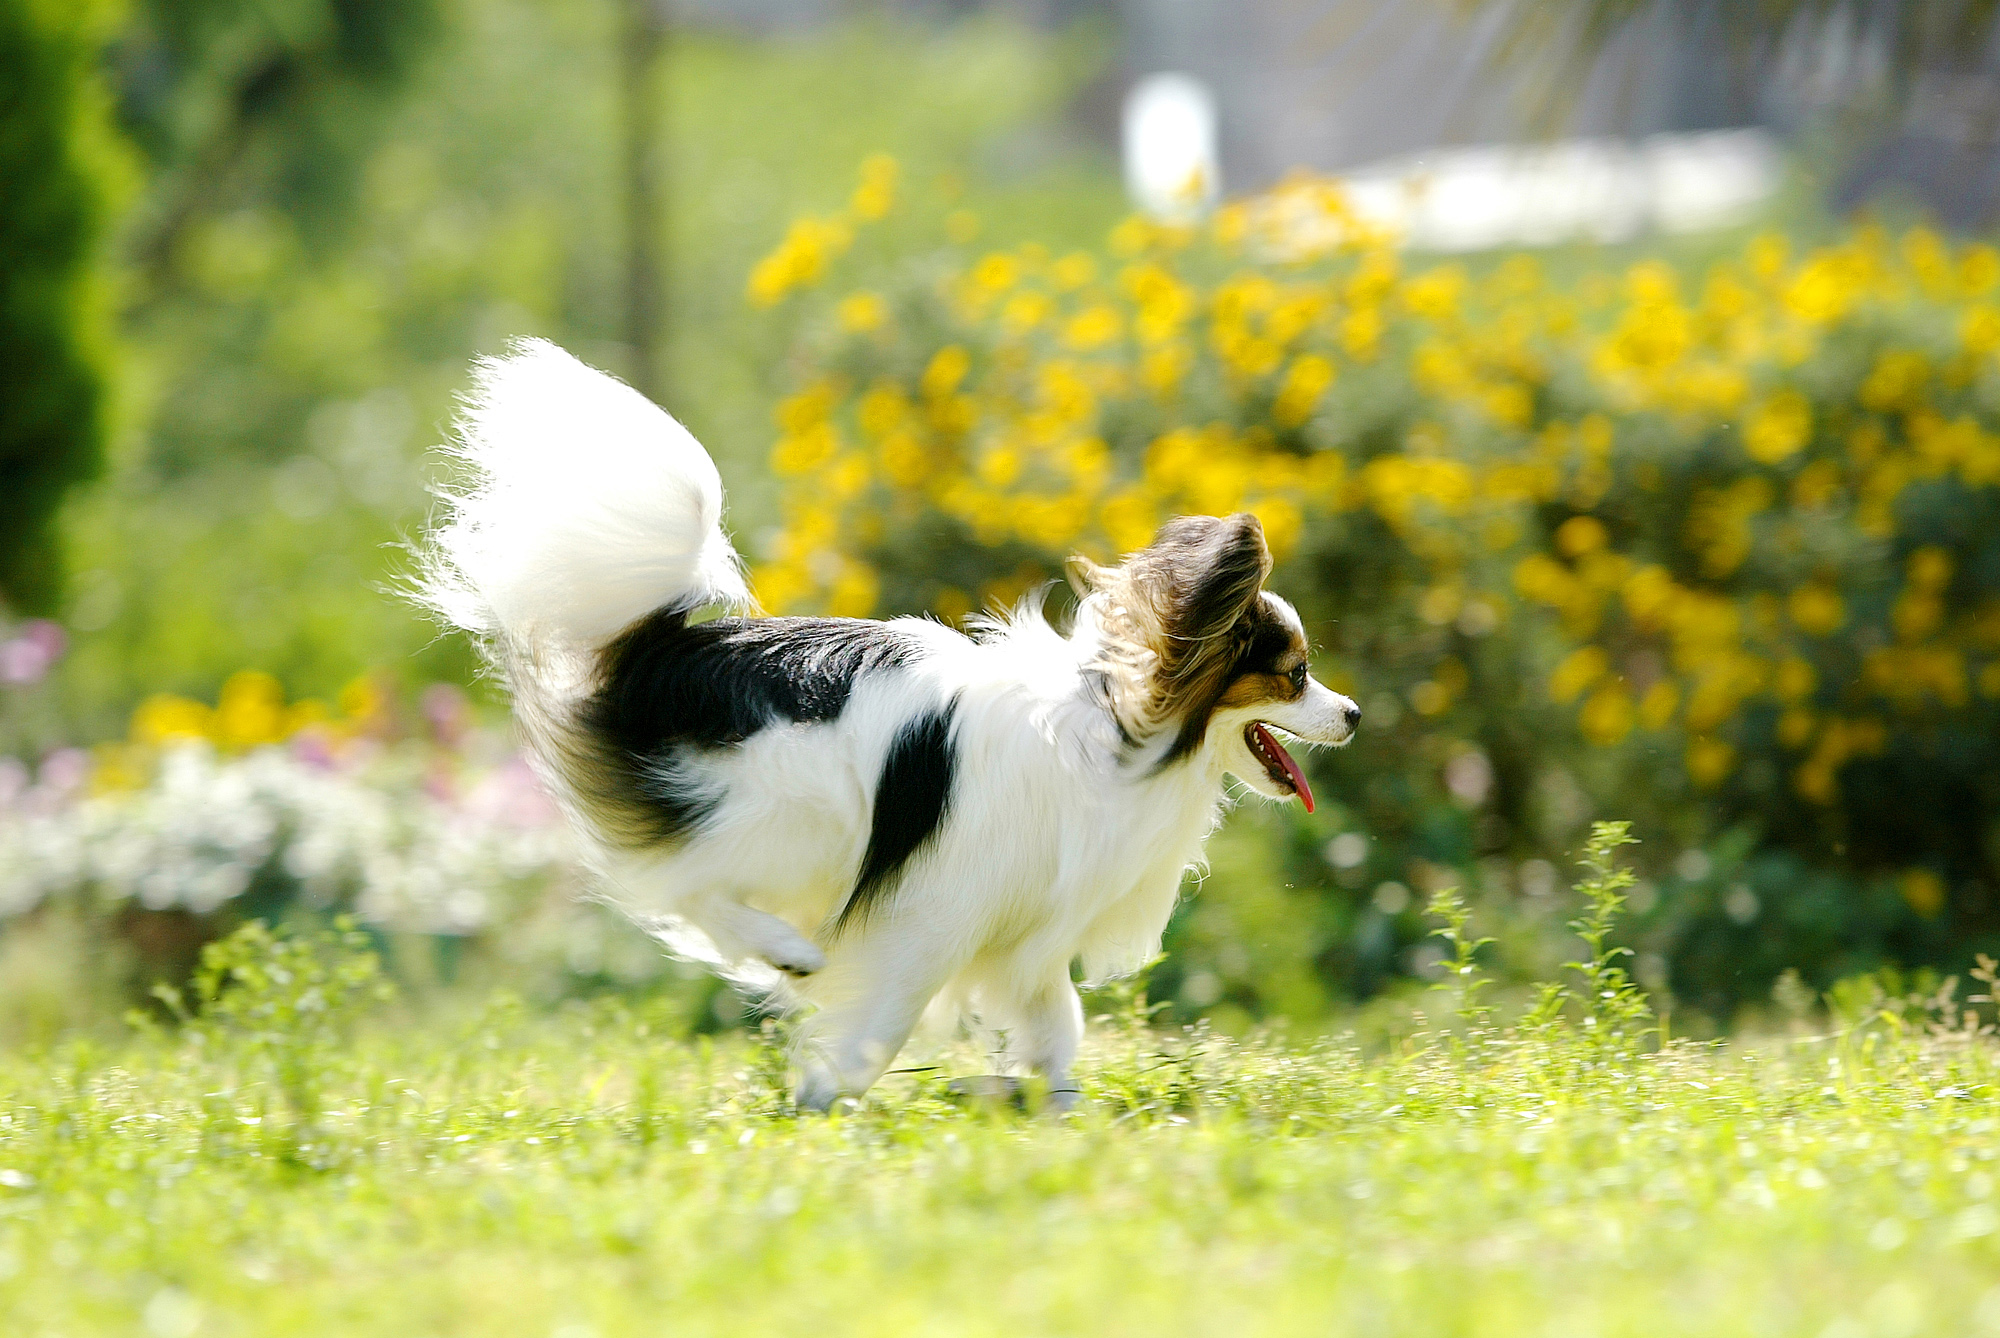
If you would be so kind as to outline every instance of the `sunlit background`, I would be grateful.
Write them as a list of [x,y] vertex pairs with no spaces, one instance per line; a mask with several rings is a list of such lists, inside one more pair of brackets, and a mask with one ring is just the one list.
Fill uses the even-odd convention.
[[1318,645],[1317,669],[1367,708],[1360,742],[1313,765],[1321,813],[1246,804],[1214,843],[1152,985],[1183,1017],[1319,1028],[1406,1000],[1437,971],[1426,894],[1456,883],[1492,927],[1496,970],[1528,980],[1566,951],[1556,892],[1591,818],[1636,823],[1635,974],[1697,1032],[1753,1019],[1781,993],[1887,966],[1953,971],[2000,945],[2000,266],[1987,242],[2000,196],[1991,5],[1580,0],[957,0],[859,5],[830,0],[0,0],[0,1039],[105,1026],[240,920],[357,913],[416,992],[507,983],[539,1003],[612,990],[659,996],[697,1030],[738,1025],[743,1002],[673,965],[639,932],[582,901],[573,852],[462,640],[441,635],[395,596],[469,360],[538,334],[635,383],[691,426],[719,461],[759,596],[770,611],[964,616],[1058,579],[1066,553],[1116,556],[1176,512],[1257,511]]

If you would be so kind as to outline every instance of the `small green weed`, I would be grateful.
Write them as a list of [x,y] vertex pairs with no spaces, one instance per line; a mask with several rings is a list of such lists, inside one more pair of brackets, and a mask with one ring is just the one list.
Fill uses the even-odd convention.
[[[282,1107],[264,1106],[273,1137],[310,1138],[326,1105],[327,1083],[339,1063],[341,1050],[368,1005],[388,1001],[394,993],[366,934],[345,916],[326,928],[281,932],[257,920],[206,946],[192,984],[193,1008],[184,990],[162,983],[153,993],[179,1021],[182,1043],[206,1054],[229,1059],[242,1083],[278,1094]],[[144,1029],[143,1015],[133,1020]]]

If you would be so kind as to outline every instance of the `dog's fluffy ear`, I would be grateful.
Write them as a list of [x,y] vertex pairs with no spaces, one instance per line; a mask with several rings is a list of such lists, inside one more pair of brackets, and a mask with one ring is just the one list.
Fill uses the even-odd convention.
[[1162,525],[1152,544],[1129,563],[1135,585],[1141,587],[1156,611],[1165,640],[1182,650],[1179,656],[1162,646],[1164,660],[1196,653],[1196,647],[1227,634],[1256,599],[1273,565],[1259,520],[1250,513],[1238,513],[1227,517],[1185,516]]
[[1088,567],[1084,578],[1104,599],[1107,632],[1126,646],[1120,660],[1121,717],[1140,730],[1174,717],[1203,720],[1225,687],[1237,656],[1235,628],[1256,599],[1273,563],[1256,516],[1241,513],[1223,518],[1197,516],[1176,518],[1160,528],[1152,544],[1115,569]]
[[1065,573],[1069,586],[1079,599],[1085,598],[1094,591],[1104,587],[1107,579],[1106,570],[1081,553],[1070,556],[1065,566]]

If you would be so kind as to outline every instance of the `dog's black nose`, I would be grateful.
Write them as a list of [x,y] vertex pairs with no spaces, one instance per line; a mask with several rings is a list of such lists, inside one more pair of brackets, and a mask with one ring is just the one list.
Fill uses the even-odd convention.
[[1351,704],[1345,708],[1344,713],[1347,725],[1351,730],[1357,727],[1362,717],[1362,712],[1360,706]]

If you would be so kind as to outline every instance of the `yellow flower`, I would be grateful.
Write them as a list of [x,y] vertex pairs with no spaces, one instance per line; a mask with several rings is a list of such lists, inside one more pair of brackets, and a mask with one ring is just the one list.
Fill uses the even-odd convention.
[[888,320],[888,307],[881,297],[873,293],[861,292],[849,296],[840,303],[837,312],[839,321],[843,328],[855,332],[869,332],[881,328]]
[[1944,622],[1943,602],[1932,592],[1920,589],[1907,589],[1900,595],[1891,611],[1891,619],[1899,639],[1905,642],[1920,641],[1936,632]]
[[1413,314],[1433,320],[1447,319],[1458,312],[1460,300],[1467,286],[1465,270],[1454,265],[1441,267],[1412,278],[1403,285],[1400,296],[1404,306]]
[[896,485],[910,489],[920,484],[930,475],[932,466],[929,454],[920,438],[913,432],[897,430],[883,436],[879,450],[880,463],[885,474]]
[[1936,873],[1929,869],[1920,867],[1907,870],[1898,881],[1898,889],[1907,904],[1925,919],[1935,918],[1945,907],[1947,898],[1943,882]]
[[754,303],[761,306],[775,305],[795,288],[814,285],[821,278],[829,261],[844,252],[852,241],[852,231],[840,220],[803,217],[793,222],[780,245],[754,267],[748,283],[748,294]]
[[756,599],[763,608],[775,614],[785,614],[799,610],[814,588],[814,583],[803,567],[790,563],[773,563],[753,568],[752,584]]
[[1138,216],[1130,216],[1115,225],[1110,234],[1109,245],[1113,254],[1121,256],[1135,256],[1154,246],[1158,230],[1147,220]]
[[150,778],[148,751],[144,746],[107,743],[92,748],[92,764],[89,777],[91,793],[95,796],[144,789]]
[[849,207],[856,216],[864,220],[873,221],[885,216],[893,206],[899,169],[897,161],[888,154],[877,153],[866,158],[861,165],[861,180],[851,198]]
[[1981,297],[2000,282],[2000,253],[1989,245],[1977,244],[1964,248],[1959,261],[1959,282],[1965,294],[1974,298]]
[[1811,695],[1817,684],[1817,674],[1810,662],[1795,656],[1781,661],[1776,672],[1775,687],[1780,698],[1787,702],[1798,702]]
[[1643,629],[1655,628],[1667,617],[1679,592],[1677,585],[1665,568],[1656,565],[1640,568],[1625,580],[1621,593],[1628,615]]
[[859,562],[848,562],[828,592],[827,609],[831,617],[865,617],[873,612],[879,595],[879,579],[872,568]]
[[1785,711],[1780,715],[1775,732],[1779,743],[1786,748],[1798,749],[1810,742],[1817,725],[1817,720],[1812,711],[1795,707]]
[[1014,481],[1020,474],[1021,460],[1018,452],[1008,447],[1002,446],[987,451],[979,462],[979,476],[984,482],[999,487],[1004,487]]
[[1906,563],[1906,573],[1910,584],[1922,590],[1935,592],[1943,589],[1950,580],[1955,568],[1951,554],[1943,548],[1935,546],[1923,546],[1912,552]]
[[861,397],[856,410],[856,418],[864,433],[871,437],[881,437],[902,424],[908,416],[908,402],[899,386],[889,382],[880,382]]
[[1372,361],[1376,355],[1384,329],[1384,323],[1378,308],[1370,305],[1356,307],[1347,314],[1341,325],[1342,346],[1349,356],[1360,362]]
[[1760,278],[1768,280],[1776,278],[1786,261],[1790,247],[1789,240],[1780,233],[1764,233],[1753,239],[1746,252],[1746,260],[1752,272]]
[[1117,553],[1122,554],[1143,548],[1150,542],[1159,520],[1153,506],[1138,489],[1122,491],[1107,499],[1101,508],[1099,519],[1106,536]]
[[1554,538],[1558,550],[1566,556],[1575,559],[1604,548],[1609,540],[1604,525],[1594,517],[1579,515],[1570,518],[1557,528]]
[[1083,252],[1074,252],[1055,262],[1050,273],[1052,281],[1058,290],[1068,292],[1081,288],[1094,280],[1097,273],[1097,263],[1093,257]]
[[1679,704],[1680,693],[1676,685],[1668,680],[1662,679],[1649,687],[1640,702],[1638,711],[1640,724],[1650,732],[1665,729],[1672,721]]
[[852,498],[863,490],[870,481],[872,470],[867,456],[856,453],[849,453],[837,459],[823,475],[823,485],[833,498],[844,501]]
[[770,461],[773,472],[782,477],[792,477],[810,472],[833,458],[842,446],[841,435],[831,424],[822,423],[798,433],[781,437],[773,448]]
[[1811,406],[1801,393],[1787,388],[1775,393],[1753,412],[1743,434],[1746,453],[1754,460],[1766,464],[1777,464],[1799,451],[1809,440],[1812,428]]
[[1281,561],[1290,554],[1297,542],[1303,527],[1303,516],[1298,506],[1286,498],[1267,496],[1252,503],[1248,509],[1258,517],[1263,527],[1268,544],[1274,556]]
[[1328,358],[1313,354],[1300,354],[1292,363],[1273,403],[1272,418],[1282,427],[1297,427],[1308,419],[1326,390],[1335,378],[1335,368]]
[[951,344],[939,349],[929,362],[921,379],[921,389],[928,398],[937,399],[951,394],[965,378],[971,367],[970,356],[962,346]]
[[1684,761],[1691,780],[1700,788],[1713,788],[1727,778],[1735,768],[1736,750],[1728,743],[1704,737],[1696,737],[1688,742]]
[[1001,311],[1001,324],[1008,334],[1018,336],[1026,333],[1048,319],[1055,309],[1055,303],[1047,294],[1035,291],[1025,291],[1011,298]]
[[1870,372],[1859,387],[1858,398],[1863,406],[1879,413],[1915,407],[1930,375],[1929,363],[1920,353],[1902,350],[1889,350],[1880,354]]
[[1962,318],[1959,326],[1961,342],[1966,351],[1975,355],[1989,354],[2000,348],[2000,310],[1990,305],[1982,305],[1968,310]]
[[774,412],[774,421],[788,433],[804,433],[824,424],[837,404],[838,392],[830,381],[822,379],[810,384],[796,393],[781,400]]
[[1560,703],[1572,701],[1594,685],[1610,670],[1609,657],[1603,649],[1594,645],[1586,645],[1574,651],[1559,664],[1549,680],[1549,692],[1552,699]]
[[1603,747],[1615,746],[1629,734],[1635,721],[1634,707],[1630,696],[1621,684],[1614,682],[1606,684],[1590,696],[1579,713],[1579,725],[1586,738],[1593,744]]
[[204,703],[169,694],[157,694],[145,699],[135,711],[131,721],[130,734],[134,743],[156,745],[209,738],[213,727],[213,711]]
[[283,690],[276,678],[266,673],[243,671],[231,676],[222,688],[213,720],[213,736],[219,745],[230,750],[245,750],[280,741],[284,736],[285,711]]
[[1836,589],[1826,583],[1814,582],[1795,588],[1788,597],[1787,609],[1793,624],[1808,635],[1824,637],[1839,629],[1845,623],[1846,615],[1844,600]]
[[1020,264],[1013,256],[995,252],[984,257],[973,267],[970,277],[973,284],[989,293],[999,293],[1013,286],[1020,278]]
[[1142,356],[1139,381],[1161,399],[1171,398],[1194,363],[1194,354],[1184,345],[1176,344],[1150,350]]
[[1840,251],[1827,251],[1816,255],[1800,268],[1784,293],[1785,306],[1795,315],[1809,323],[1830,324],[1844,317],[1859,296],[1864,276],[1852,257]]
[[352,680],[342,688],[337,700],[340,713],[352,722],[366,722],[380,717],[388,707],[388,698],[374,677],[363,675]]

